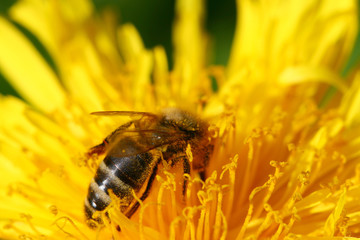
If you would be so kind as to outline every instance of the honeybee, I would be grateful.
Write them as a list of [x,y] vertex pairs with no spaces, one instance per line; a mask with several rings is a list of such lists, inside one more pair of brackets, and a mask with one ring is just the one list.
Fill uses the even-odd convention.
[[[147,112],[112,111],[97,112],[91,113],[95,115],[118,115],[129,116],[135,119],[119,127],[104,139],[102,143],[91,148],[88,153],[89,158],[95,154],[106,154],[89,186],[87,196],[85,200],[85,214],[87,219],[91,222],[103,223],[101,217],[93,217],[94,213],[104,211],[111,202],[110,191],[121,200],[120,210],[129,218],[135,213],[139,206],[139,202],[134,199],[133,192],[139,195],[139,199],[144,201],[149,194],[156,175],[158,170],[158,166],[163,160],[167,162],[169,166],[173,166],[177,163],[182,163],[184,173],[190,174],[190,170],[196,171],[203,175],[213,149],[209,132],[209,124],[195,116],[185,111],[175,108],[166,108],[159,114],[155,114]],[[190,145],[193,159],[191,166],[186,151],[187,146]],[[184,197],[186,191],[187,181],[184,177],[182,193]]]

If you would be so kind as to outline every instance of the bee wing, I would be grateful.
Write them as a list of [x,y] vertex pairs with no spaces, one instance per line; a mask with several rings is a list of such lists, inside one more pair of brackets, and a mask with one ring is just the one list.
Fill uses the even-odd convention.
[[165,131],[149,129],[142,129],[138,130],[124,130],[119,133],[114,137],[112,142],[108,146],[109,151],[107,152],[111,153],[111,156],[118,157],[123,157],[140,154],[141,153],[147,152],[153,149],[164,146],[179,141],[183,139],[184,135],[178,132],[174,131]]
[[127,111],[97,111],[99,112],[94,112],[90,113],[91,115],[104,116],[122,116],[137,117],[141,117],[139,118],[146,117],[156,119],[158,116],[155,114],[149,112],[145,112]]

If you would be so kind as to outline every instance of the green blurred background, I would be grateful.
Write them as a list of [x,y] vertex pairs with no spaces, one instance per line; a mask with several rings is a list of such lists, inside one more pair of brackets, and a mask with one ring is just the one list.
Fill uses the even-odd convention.
[[[147,48],[151,48],[157,45],[161,45],[165,47],[171,67],[172,63],[172,51],[171,34],[174,15],[175,0],[154,0],[150,1],[130,0],[92,0],[98,12],[105,8],[110,8],[118,14],[119,18],[119,23],[124,23],[129,22],[133,23],[138,30]],[[229,56],[231,44],[234,34],[236,14],[235,0],[226,0],[222,1],[216,0],[206,0],[206,18],[205,27],[211,38],[211,55],[210,63],[225,65]],[[358,64],[360,57],[360,38],[358,34],[354,50],[348,61],[345,65],[341,74],[344,76],[348,75],[354,67]],[[18,25],[17,26],[20,30],[24,32],[39,50],[52,67],[56,70],[56,66],[52,62],[51,58],[38,40],[30,32]],[[0,71],[0,93],[18,96],[15,90],[9,85]],[[0,14],[6,17],[7,10],[17,0],[0,0]],[[331,97],[334,91],[330,89],[329,97]],[[360,0],[358,0],[358,6],[360,6]]]

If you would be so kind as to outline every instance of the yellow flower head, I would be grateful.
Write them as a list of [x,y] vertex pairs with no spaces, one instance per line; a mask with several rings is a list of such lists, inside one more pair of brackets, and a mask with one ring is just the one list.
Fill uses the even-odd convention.
[[[174,55],[174,67],[169,71],[164,48],[146,49],[136,29],[131,24],[115,25],[111,11],[97,16],[90,1],[34,0],[19,0],[8,11],[8,18],[0,17],[0,72],[18,92],[25,101],[9,96],[0,96],[0,238],[5,239],[283,239],[360,237],[360,110],[360,72],[357,68],[347,77],[339,74],[350,54],[356,37],[358,12],[355,0],[312,0],[266,1],[238,0],[236,30],[228,66],[207,66],[209,39],[203,28],[204,1],[178,0],[176,4],[176,18],[173,31]],[[161,144],[150,151],[159,158],[157,173],[147,199],[132,191],[132,201],[140,206],[129,219],[121,210],[126,198],[120,198],[110,189],[108,194],[111,201],[104,211],[95,211],[90,219],[85,218],[84,203],[91,182],[105,155],[102,148],[89,149],[101,143],[112,132],[120,126],[128,128],[127,122],[135,122],[134,130],[147,123],[151,124],[159,113],[169,107],[185,109],[202,119],[189,124],[176,114],[171,124],[196,130],[204,126],[205,137],[196,143],[189,141],[182,145],[181,158],[188,161],[192,170],[201,169],[206,171],[186,171],[186,167],[164,159],[165,152],[171,152],[171,144]],[[34,36],[46,50],[53,64],[49,64],[19,29],[19,24]],[[104,117],[89,114],[96,111],[135,111],[149,113],[123,116]],[[324,107],[319,107],[329,86],[338,91]],[[204,148],[211,154],[207,166],[202,169],[201,164],[205,162]],[[121,151],[127,151],[133,144],[118,144]],[[212,78],[217,82],[218,90],[212,88]],[[153,120],[143,121],[144,116]],[[155,132],[161,134],[166,130]]]

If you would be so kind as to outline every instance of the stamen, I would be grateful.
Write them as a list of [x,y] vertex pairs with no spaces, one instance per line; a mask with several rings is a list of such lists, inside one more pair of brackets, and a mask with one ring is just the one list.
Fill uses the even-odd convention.
[[[59,229],[60,230],[64,233],[70,237],[76,238],[76,236],[75,236],[69,232],[68,232],[64,229],[68,228],[65,226],[69,223],[84,239],[89,239],[77,226],[71,218],[66,216],[63,216],[56,219],[53,224],[55,224]],[[59,221],[62,221],[61,225],[60,225]]]
[[158,192],[157,201],[158,205],[157,210],[157,218],[160,230],[160,232],[165,232],[168,227],[164,225],[164,221],[162,220],[163,216],[162,210],[163,202],[165,202],[161,199],[163,198],[164,190],[169,190],[170,194],[171,204],[170,203],[171,209],[171,216],[175,217],[177,214],[176,203],[176,199],[175,195],[176,187],[175,176],[169,172],[168,172],[164,170],[164,172],[166,176],[166,180],[164,180],[161,176],[157,175],[156,177],[157,179],[160,183],[161,184]]
[[182,215],[186,221],[186,224],[184,232],[184,236],[190,236],[190,238],[191,240],[195,240],[195,228],[193,219],[194,217],[195,212],[197,211],[196,208],[192,207],[187,207],[183,209],[182,214]]

